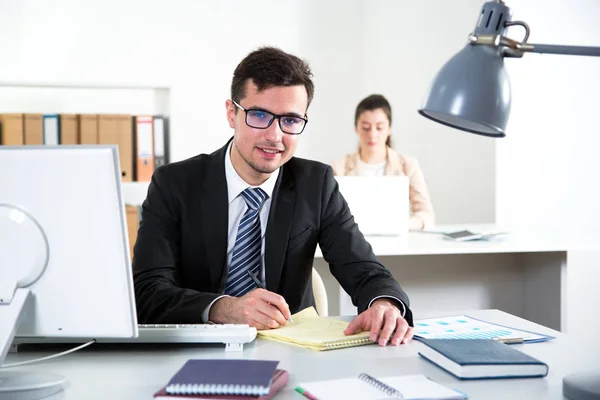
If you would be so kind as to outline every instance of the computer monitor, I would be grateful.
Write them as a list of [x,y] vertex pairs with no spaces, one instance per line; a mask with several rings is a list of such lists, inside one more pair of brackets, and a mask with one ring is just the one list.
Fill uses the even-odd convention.
[[[0,366],[3,362],[14,336],[25,337],[127,338],[137,337],[138,331],[124,205],[121,190],[121,177],[117,147],[109,146],[0,146]],[[64,377],[52,374],[36,374],[32,369],[29,380],[26,369],[17,374],[5,372],[0,367],[0,395],[36,388],[40,397],[60,391]]]

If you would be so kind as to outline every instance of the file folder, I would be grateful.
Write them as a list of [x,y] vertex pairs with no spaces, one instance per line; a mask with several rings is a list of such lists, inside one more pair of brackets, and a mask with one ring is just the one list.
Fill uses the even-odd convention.
[[44,144],[49,145],[56,145],[60,144],[60,137],[59,120],[58,115],[43,115],[43,130]]
[[137,116],[135,119],[135,162],[134,166],[135,170],[135,180],[141,182],[148,182],[151,180],[155,167],[153,139],[153,116]]
[[98,144],[117,144],[119,156],[122,180],[127,182],[131,182],[133,177],[132,150],[133,146],[131,119],[131,115],[124,115],[104,114],[98,116]]
[[80,143],[88,145],[91,144],[98,144],[98,115],[94,114],[79,114],[78,117],[79,127]]
[[23,114],[4,114],[0,116],[0,144],[7,145],[24,145],[23,124]]
[[60,143],[66,145],[70,145],[79,144],[79,138],[77,122],[77,116],[73,114],[62,114],[59,116],[60,126]]
[[43,114],[24,114],[23,118],[24,128],[24,145],[43,145],[44,141],[43,134]]
[[167,163],[166,154],[167,137],[165,133],[165,119],[161,116],[154,116],[153,124],[154,132],[154,151],[155,169]]
[[137,239],[137,234],[139,226],[139,208],[136,206],[126,205],[126,218],[128,233],[128,239],[130,252],[131,262],[133,259],[133,254],[134,246]]

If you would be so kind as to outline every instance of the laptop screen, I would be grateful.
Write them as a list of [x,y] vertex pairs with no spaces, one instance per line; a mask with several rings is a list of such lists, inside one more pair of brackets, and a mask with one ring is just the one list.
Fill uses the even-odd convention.
[[349,176],[336,176],[340,192],[348,204],[361,232],[365,235],[403,235],[407,233],[410,214],[409,195],[409,179],[405,176],[385,176],[371,177]]

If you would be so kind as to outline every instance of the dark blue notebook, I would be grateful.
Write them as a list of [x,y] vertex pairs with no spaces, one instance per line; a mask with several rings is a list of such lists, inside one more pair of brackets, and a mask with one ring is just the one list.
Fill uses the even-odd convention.
[[494,340],[480,339],[424,339],[420,341],[425,344],[425,348],[419,352],[419,355],[460,379],[522,378],[529,377],[545,377],[548,373],[548,365],[506,344]]
[[187,361],[177,373],[171,378],[166,387],[167,394],[196,395],[212,394],[227,395],[238,395],[261,396],[269,393],[272,378],[279,362],[266,360],[226,359],[192,359]]

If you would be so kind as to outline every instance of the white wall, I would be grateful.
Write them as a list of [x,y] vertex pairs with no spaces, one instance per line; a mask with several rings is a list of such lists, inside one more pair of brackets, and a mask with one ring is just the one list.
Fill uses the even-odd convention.
[[402,153],[417,157],[421,165],[429,187],[438,223],[483,223],[494,222],[495,190],[494,177],[495,173],[494,140],[466,134],[435,123],[421,116],[417,113],[436,73],[452,56],[466,45],[467,36],[474,29],[483,0],[442,1],[414,1],[374,0],[367,3],[365,23],[366,31],[364,62],[366,75],[365,90],[362,97],[374,92],[385,94],[392,104],[394,113],[393,130],[394,148]]
[[357,143],[353,129],[354,108],[363,97],[377,91],[390,98],[394,111],[394,136],[396,149],[419,159],[428,182],[440,223],[492,222],[494,217],[494,142],[453,131],[426,120],[416,113],[430,81],[446,59],[461,48],[474,24],[482,0],[403,2],[388,0],[292,0],[283,2],[264,0],[249,2],[238,0],[225,2],[185,0],[164,1],[112,0],[100,2],[24,0],[19,2],[0,0],[0,38],[3,44],[3,61],[0,65],[0,85],[18,83],[63,85],[168,87],[170,91],[171,143],[172,160],[178,160],[203,152],[210,152],[221,146],[232,133],[225,121],[224,108],[234,67],[248,52],[264,44],[279,46],[308,60],[315,72],[316,96],[309,113],[310,122],[300,142],[297,155],[328,162],[356,149]]
[[[310,61],[315,73],[316,97],[311,108],[305,143],[299,154],[325,162],[329,162],[348,153],[356,151],[358,144],[353,122],[356,105],[363,98],[373,93],[381,93],[390,100],[393,110],[393,141],[395,149],[405,154],[417,157],[422,167],[429,187],[439,223],[494,222],[494,144],[492,140],[462,134],[433,123],[418,115],[417,111],[437,70],[466,43],[467,36],[475,24],[482,0],[407,2],[390,0],[352,1],[305,1],[307,15],[303,32],[303,53]],[[440,36],[440,29],[446,32]]]
[[[600,108],[600,57],[586,57],[555,55],[525,54],[523,59],[506,60],[512,88],[512,109],[507,129],[507,137],[498,141],[496,159],[496,219],[499,224],[516,229],[521,225],[560,232],[567,238],[576,235],[576,231],[598,231],[600,227],[600,191],[598,187],[600,172],[600,129],[598,123],[598,115]],[[511,3],[514,20],[525,20],[531,28],[530,43],[592,46],[600,46],[600,27],[596,21],[600,11],[600,2],[592,0],[538,2],[533,0],[516,0]],[[595,336],[591,333],[600,331],[599,323],[590,318],[600,306],[600,296],[597,289],[600,280],[599,251],[576,251],[569,253],[568,261],[569,287],[567,325],[574,328],[569,332],[581,340],[593,340]],[[519,38],[521,34],[516,27],[513,38]]]
[[[440,223],[492,222],[495,216],[500,225],[523,224],[555,229],[600,227],[600,213],[598,188],[600,133],[596,119],[600,103],[600,58],[588,58],[527,54],[522,60],[507,60],[513,91],[513,108],[505,139],[493,140],[446,128],[418,116],[416,112],[437,69],[463,46],[484,0],[434,0],[409,2],[389,0],[299,0],[279,1],[115,0],[97,1],[59,0],[0,0],[0,39],[3,57],[0,63],[0,85],[20,83],[69,86],[169,87],[172,140],[172,159],[177,160],[219,148],[231,134],[225,119],[224,108],[234,67],[250,51],[264,44],[275,45],[309,60],[315,72],[316,96],[310,111],[310,122],[297,154],[327,162],[357,148],[353,130],[353,110],[360,99],[376,91],[388,96],[394,109],[393,132],[396,150],[418,157],[428,182]],[[523,19],[532,26],[531,42],[591,45],[600,46],[600,28],[595,21],[600,13],[600,2],[594,0],[558,1],[513,0],[514,19]],[[586,296],[590,282],[600,282],[600,271],[592,255],[580,254],[574,285],[582,287],[582,296],[572,299],[575,319],[584,318],[587,311],[600,308],[599,296]],[[0,96],[6,106],[11,98]],[[87,112],[84,106],[71,112]]]
[[[600,108],[600,57],[583,57],[556,55],[525,54],[523,58],[506,60],[512,88],[512,109],[507,129],[507,137],[497,141],[497,221],[507,226],[523,224],[542,228],[567,230],[578,229],[595,229],[600,227],[600,191],[597,184],[600,171],[598,152],[600,148],[600,129],[598,125],[598,112]],[[593,0],[579,0],[575,2],[549,1],[542,8],[539,1],[513,1],[513,19],[526,21],[532,30],[529,43],[600,46],[600,27],[597,23],[597,17],[600,13],[600,2]],[[513,37],[520,38],[519,28],[515,28]]]
[[211,2],[188,0],[165,1],[113,0],[98,2],[67,0],[49,2],[38,0],[14,2],[2,0],[0,4],[0,35],[5,53],[0,68],[0,83],[20,82],[65,85],[170,87],[171,97],[172,159],[178,160],[203,152],[210,152],[224,144],[231,134],[225,119],[224,104],[229,95],[229,86],[235,65],[248,53],[264,43],[279,46],[291,52],[299,52],[300,24],[290,23],[289,16],[300,13],[301,2],[278,2],[275,8],[273,1],[259,0],[251,2],[237,1],[234,8],[231,2]]
[[354,108],[364,93],[364,81],[367,73],[362,62],[364,56],[365,40],[364,2],[353,0],[349,1],[341,0],[319,1],[304,1],[305,6],[302,22],[302,54],[310,63],[314,74],[315,90],[315,98],[309,110],[309,123],[302,138],[304,146],[298,153],[299,156],[315,159],[329,164],[337,157],[354,150],[353,123]]

